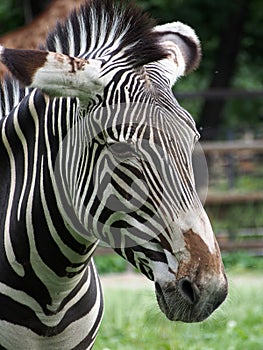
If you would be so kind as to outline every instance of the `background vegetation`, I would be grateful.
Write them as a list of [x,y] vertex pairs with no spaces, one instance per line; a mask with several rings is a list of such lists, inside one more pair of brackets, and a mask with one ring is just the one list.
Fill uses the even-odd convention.
[[[187,23],[195,29],[202,42],[203,60],[199,69],[194,73],[176,85],[175,92],[192,91],[200,92],[209,88],[216,89],[232,88],[253,91],[258,90],[262,91],[263,71],[262,59],[263,53],[263,37],[262,33],[263,13],[261,0],[236,0],[232,1],[226,0],[217,1],[205,0],[137,0],[140,6],[147,11],[161,23],[177,20]],[[183,105],[192,112],[200,127],[204,138],[214,138],[221,127],[257,127],[262,126],[263,110],[262,96],[255,98],[211,99],[204,98],[183,100]],[[40,13],[52,0],[44,0],[40,2],[35,0],[1,0],[0,7],[0,34],[27,23]]]
[[263,324],[262,305],[262,297],[261,293],[263,282],[262,274],[250,276],[245,275],[240,279],[229,275],[230,285],[228,300],[209,319],[199,324],[188,324],[168,322],[158,308],[153,291],[146,289],[133,290],[112,288],[105,290],[105,315],[93,350],[132,350],[136,349],[145,350],[248,350],[262,350],[263,339],[262,328]]

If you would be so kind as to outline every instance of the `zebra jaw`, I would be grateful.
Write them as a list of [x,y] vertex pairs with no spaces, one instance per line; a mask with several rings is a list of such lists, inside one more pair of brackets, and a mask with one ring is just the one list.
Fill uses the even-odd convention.
[[40,89],[44,92],[53,97],[78,97],[85,100],[101,92],[105,85],[105,79],[100,78],[100,73],[101,61],[93,59],[87,60],[66,55],[60,53],[38,50],[21,50],[5,48],[0,45],[0,61],[5,64],[14,77],[26,86]]

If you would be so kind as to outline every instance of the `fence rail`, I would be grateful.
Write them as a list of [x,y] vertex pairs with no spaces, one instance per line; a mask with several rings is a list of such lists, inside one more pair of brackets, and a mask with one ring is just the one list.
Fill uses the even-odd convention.
[[[240,250],[245,250],[258,255],[263,255],[263,227],[263,211],[263,181],[260,181],[263,177],[262,157],[263,153],[263,140],[237,140],[214,142],[204,142],[201,144],[208,161],[210,181],[214,189],[218,187],[217,180],[222,182],[222,178],[227,178],[224,191],[217,190],[209,191],[205,203],[205,208],[212,220],[221,223],[226,219],[231,221],[227,229],[218,230],[217,236],[221,250],[229,252]],[[251,189],[241,188],[237,186],[238,180],[244,176],[248,179],[251,187],[251,183],[255,188]],[[248,221],[244,219],[248,210],[251,216]],[[215,176],[214,167],[218,170]],[[248,234],[241,234],[245,231]]]
[[232,140],[230,141],[223,141],[201,142],[202,150],[203,148],[204,153],[208,155],[212,153],[229,153],[242,151],[247,150],[251,151],[255,153],[263,153],[263,140]]
[[198,91],[194,91],[184,92],[176,91],[175,94],[176,97],[182,99],[187,99],[189,98],[194,99],[194,98],[198,99],[203,98],[216,100],[217,99],[244,99],[244,98],[248,99],[257,98],[257,99],[263,97],[263,90],[249,90],[239,89],[219,88],[213,88],[213,89]]
[[257,192],[237,193],[233,193],[229,192],[224,194],[220,193],[214,194],[209,194],[206,199],[206,203],[205,203],[207,206],[224,204],[227,205],[236,204],[257,203],[263,203],[263,191],[261,192]]

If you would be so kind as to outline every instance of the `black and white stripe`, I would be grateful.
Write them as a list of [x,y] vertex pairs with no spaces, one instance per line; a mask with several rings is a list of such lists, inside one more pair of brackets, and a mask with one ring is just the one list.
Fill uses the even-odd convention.
[[[166,265],[170,279],[172,269],[177,263],[174,222],[190,211],[202,210],[194,187],[191,154],[197,135],[192,117],[179,106],[172,93],[170,87],[187,65],[184,61],[188,52],[185,46],[175,54],[170,48],[171,26],[162,31],[154,30],[152,21],[134,6],[114,3],[110,0],[92,0],[81,8],[79,12],[73,12],[65,24],[58,24],[54,32],[49,35],[45,48],[35,52],[21,51],[15,56],[13,50],[0,48],[0,58],[15,76],[31,88],[21,88],[16,79],[6,78],[0,89],[1,104],[0,113],[1,138],[0,143],[0,214],[1,251],[0,258],[0,349],[91,349],[102,318],[103,303],[100,283],[91,257],[100,241],[108,244],[149,278],[156,281],[155,271]],[[49,86],[53,73],[49,68],[59,69],[59,62],[64,66],[60,79],[63,84],[65,71],[71,66],[71,77],[79,90],[67,86],[60,91]],[[96,82],[85,81],[92,91],[78,84],[85,69],[88,78],[94,64]],[[198,41],[190,30],[192,49],[199,50]],[[161,33],[169,37],[163,46]],[[186,35],[184,31],[179,35],[182,41]],[[199,59],[191,58],[195,65]],[[49,75],[45,77],[45,68]]]
[[74,113],[76,102],[66,99],[48,100],[39,91],[34,90],[2,121],[1,164],[5,182],[1,182],[1,208],[2,212],[1,227],[1,246],[4,250],[1,255],[1,298],[0,344],[7,349],[21,348],[25,349],[48,348],[60,349],[62,340],[66,344],[64,348],[72,349],[81,344],[79,348],[88,349],[95,339],[95,334],[100,322],[103,304],[100,284],[91,257],[97,244],[80,238],[70,230],[57,205],[48,163],[52,152],[56,151],[56,144],[46,137],[49,131],[54,139],[63,130],[62,125],[54,124],[48,116],[51,115],[50,102],[53,110],[64,111],[68,108]]

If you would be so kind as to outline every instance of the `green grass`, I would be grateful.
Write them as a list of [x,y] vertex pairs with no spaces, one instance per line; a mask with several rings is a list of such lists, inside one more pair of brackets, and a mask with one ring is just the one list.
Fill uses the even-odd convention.
[[234,282],[230,280],[230,288],[228,300],[207,321],[197,324],[174,323],[165,319],[158,308],[153,291],[149,290],[140,290],[132,291],[120,289],[106,289],[105,294],[105,315],[93,350],[220,350],[263,350],[263,299],[262,295],[263,285],[263,279],[262,274],[252,276],[247,274],[240,279],[234,278]]

